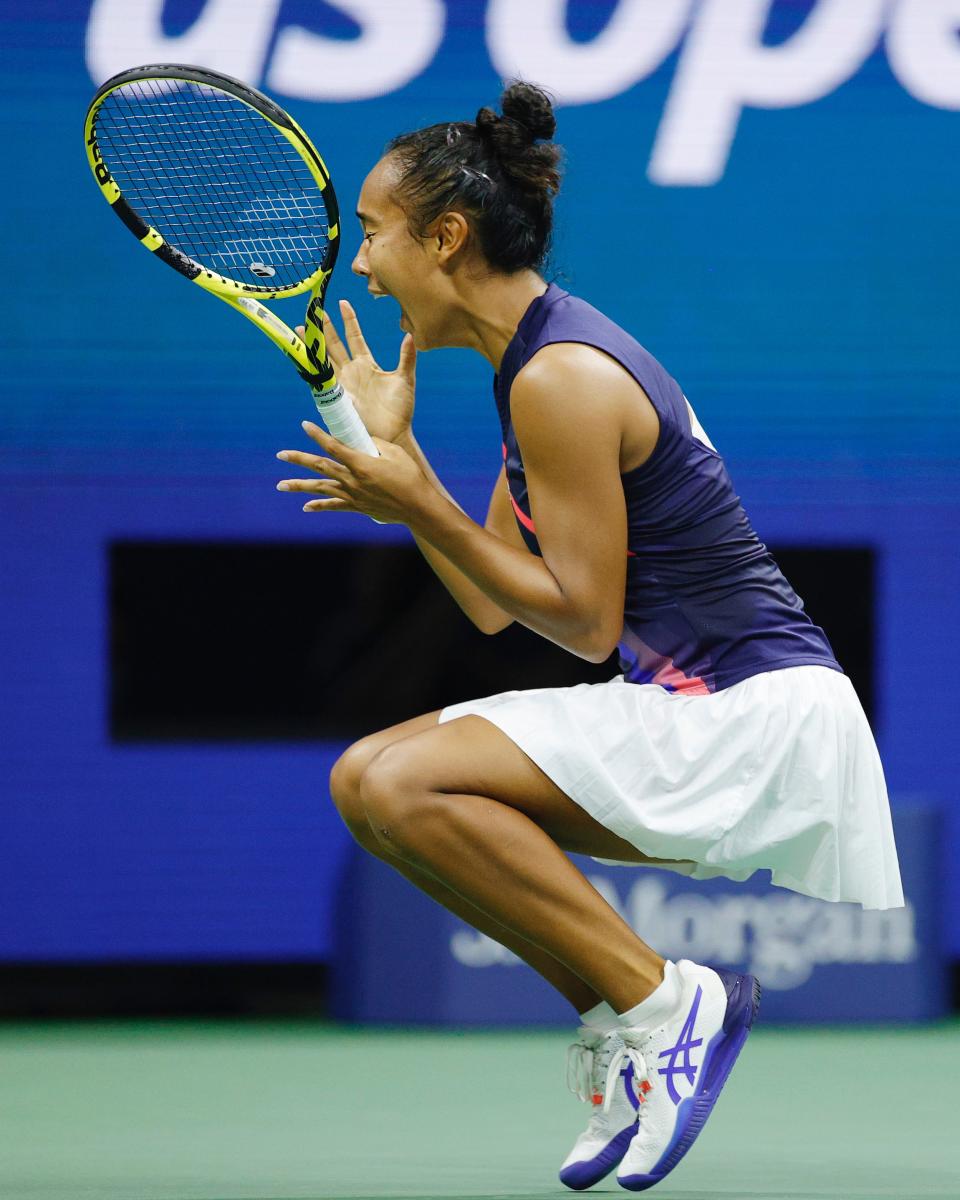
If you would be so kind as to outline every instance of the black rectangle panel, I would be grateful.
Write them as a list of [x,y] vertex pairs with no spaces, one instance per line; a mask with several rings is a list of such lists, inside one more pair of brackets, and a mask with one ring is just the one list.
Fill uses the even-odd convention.
[[[492,637],[480,633],[464,616],[412,544],[253,544],[182,542],[116,542],[110,548],[111,732],[116,741],[183,741],[352,739],[458,701],[511,689],[562,686],[612,678],[618,671],[615,657],[601,665],[589,664],[516,624]],[[873,554],[868,548],[788,548],[773,551],[816,622],[824,627],[870,714],[873,700]]]

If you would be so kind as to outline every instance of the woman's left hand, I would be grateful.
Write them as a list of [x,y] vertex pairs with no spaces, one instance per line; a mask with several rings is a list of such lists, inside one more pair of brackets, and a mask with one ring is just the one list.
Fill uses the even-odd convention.
[[286,449],[278,453],[277,458],[315,472],[320,479],[286,479],[277,484],[277,490],[308,493],[322,498],[309,500],[303,507],[304,512],[330,511],[362,513],[381,523],[409,524],[414,516],[421,513],[435,490],[421,469],[406,451],[394,443],[374,438],[380,457],[375,457],[350,448],[312,422],[305,421],[301,423],[308,436],[322,449],[322,456]]

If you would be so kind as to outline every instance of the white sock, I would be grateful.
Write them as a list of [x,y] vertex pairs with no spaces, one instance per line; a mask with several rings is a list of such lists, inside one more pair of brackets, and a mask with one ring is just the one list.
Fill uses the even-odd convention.
[[676,1011],[680,1004],[682,992],[682,981],[676,964],[667,959],[664,968],[664,979],[652,993],[637,1005],[619,1016],[619,1022],[622,1027],[652,1029]]
[[593,1030],[604,1033],[610,1033],[620,1028],[620,1020],[614,1009],[607,1002],[601,1001],[598,1004],[580,1015],[581,1024]]

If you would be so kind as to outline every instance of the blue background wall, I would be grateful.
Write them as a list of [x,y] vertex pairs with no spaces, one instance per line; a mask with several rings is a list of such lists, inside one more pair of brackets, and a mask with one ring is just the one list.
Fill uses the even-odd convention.
[[[760,536],[774,544],[871,544],[878,552],[877,735],[893,795],[929,795],[947,807],[949,847],[960,853],[959,742],[957,723],[960,467],[957,196],[960,183],[960,41],[947,20],[917,0],[659,4],[409,0],[405,5],[299,0],[95,0],[0,4],[6,171],[16,179],[0,199],[7,298],[2,340],[4,390],[0,423],[0,958],[322,958],[330,952],[330,887],[346,845],[324,788],[337,745],[115,746],[108,733],[106,546],[115,537],[311,541],[405,537],[355,517],[308,517],[276,491],[275,449],[299,444],[309,401],[289,367],[246,325],[139,251],[99,198],[84,161],[81,124],[95,81],[140,61],[201,61],[269,88],[315,136],[349,214],[364,174],[392,133],[437,120],[467,118],[498,96],[500,72],[518,68],[569,98],[558,117],[568,165],[558,216],[554,277],[622,321],[679,379],[730,468]],[[422,359],[416,432],[452,492],[478,517],[498,468],[499,440],[485,363],[446,351]],[[374,307],[347,268],[358,234],[347,217],[343,264],[331,290],[356,302],[373,348],[392,366],[399,341],[393,302]],[[946,936],[960,956],[960,884],[949,882]],[[316,604],[293,588],[290,604],[311,624]],[[726,135],[711,123],[726,97],[733,119]]]

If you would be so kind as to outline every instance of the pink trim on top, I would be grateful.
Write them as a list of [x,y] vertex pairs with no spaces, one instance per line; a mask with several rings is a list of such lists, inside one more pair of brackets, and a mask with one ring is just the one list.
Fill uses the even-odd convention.
[[621,634],[620,645],[634,656],[638,665],[643,671],[652,673],[651,682],[679,693],[690,695],[710,695],[711,691],[704,679],[698,676],[688,676],[676,665],[671,657],[659,654],[655,651],[626,625]]
[[[517,518],[523,526],[530,532],[536,535],[536,529],[533,520],[522,511],[509,488],[509,482],[507,482],[508,493],[514,511]],[[502,449],[504,462],[506,465],[507,457],[507,447],[505,442],[502,442]]]
[[652,679],[653,683],[669,687],[675,692],[691,695],[706,695],[711,694],[709,689],[701,677],[688,677],[670,661],[656,672]]
[[536,530],[533,520],[522,511],[517,502],[508,488],[508,492],[515,515],[522,525],[530,532],[536,534]]

